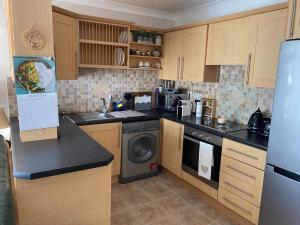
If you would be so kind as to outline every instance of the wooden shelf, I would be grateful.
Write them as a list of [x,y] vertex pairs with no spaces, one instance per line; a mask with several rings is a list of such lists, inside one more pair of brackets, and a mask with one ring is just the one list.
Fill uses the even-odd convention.
[[143,58],[156,59],[162,59],[162,57],[148,56],[134,55],[130,55],[130,57],[137,58]]
[[129,67],[129,69],[136,70],[143,70],[156,71],[161,71],[162,69],[148,68],[143,68]]
[[147,43],[142,43],[134,42],[130,42],[130,44],[136,45],[149,46],[161,47],[164,45],[159,45]]
[[116,46],[127,47],[130,45],[127,43],[111,42],[102,41],[88,40],[84,39],[80,39],[79,42],[82,43],[97,44],[101,45]]
[[120,66],[106,65],[102,65],[86,64],[79,64],[79,67],[84,68],[104,68],[108,69],[106,68],[115,69],[129,69],[129,67],[127,66]]

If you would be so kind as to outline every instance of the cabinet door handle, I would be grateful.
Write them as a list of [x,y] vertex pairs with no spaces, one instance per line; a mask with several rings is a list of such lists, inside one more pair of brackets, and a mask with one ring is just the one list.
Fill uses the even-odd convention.
[[293,38],[295,25],[296,8],[297,4],[297,0],[292,0],[292,6],[291,15],[291,19],[289,27],[289,38]]
[[247,177],[251,179],[256,180],[256,177],[252,175],[250,175],[240,170],[235,168],[230,165],[228,165],[224,166],[231,170],[236,172]]
[[180,78],[179,75],[180,77],[179,73],[180,75],[180,57],[177,57],[177,80],[181,79]]
[[259,158],[255,156],[250,155],[239,151],[231,148],[225,148],[230,151],[238,154],[252,159],[254,160],[258,160]]
[[180,126],[180,132],[179,130],[180,134],[179,132],[178,146],[179,151],[181,151],[182,145],[181,147],[182,137],[182,126]]
[[184,64],[184,57],[182,57],[181,62],[181,80],[183,80]]
[[119,125],[119,134],[118,143],[119,149],[121,149],[121,145],[122,131],[122,125]]
[[224,183],[234,189],[242,193],[247,195],[248,196],[253,198],[255,196],[253,194],[245,191],[240,188],[239,188],[227,181],[224,182]]
[[76,71],[77,71],[78,59],[78,54],[79,53],[75,52],[75,71],[73,72],[75,72],[77,76],[77,72]]
[[251,216],[252,215],[251,211],[247,210],[243,208],[239,205],[230,200],[226,197],[223,197],[223,200],[230,204],[236,208],[237,208],[247,214]]
[[246,83],[248,86],[249,82],[251,68],[252,57],[252,53],[251,52],[248,56],[247,68],[246,77]]

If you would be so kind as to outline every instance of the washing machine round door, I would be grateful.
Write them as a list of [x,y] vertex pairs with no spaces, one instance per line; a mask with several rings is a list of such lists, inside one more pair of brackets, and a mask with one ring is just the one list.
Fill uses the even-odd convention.
[[151,134],[141,134],[136,136],[135,136],[128,141],[128,160],[134,163],[143,163],[148,161],[151,160],[156,153],[156,143],[157,141],[155,136]]

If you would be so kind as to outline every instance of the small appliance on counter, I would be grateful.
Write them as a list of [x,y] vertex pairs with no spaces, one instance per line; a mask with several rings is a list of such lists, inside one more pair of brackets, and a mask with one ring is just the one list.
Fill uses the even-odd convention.
[[188,100],[189,98],[189,94],[188,94],[186,89],[181,89],[167,88],[163,88],[162,92],[158,92],[156,98],[157,96],[156,103],[157,103],[156,107],[162,109],[172,112],[176,112],[177,111],[177,107],[180,100]]
[[188,116],[192,115],[191,114],[192,109],[192,105],[190,100],[179,100],[179,102],[177,108],[177,115],[181,117]]
[[151,110],[152,106],[152,92],[126,92],[128,93],[124,93],[124,96],[126,109],[131,110]]
[[248,122],[248,128],[251,132],[255,133],[259,133],[257,132],[262,129],[263,115],[259,107],[251,116]]
[[268,137],[270,132],[271,124],[271,118],[270,116],[264,117],[262,112],[261,111],[259,107],[251,116],[248,122],[248,128],[252,133],[256,133],[260,135],[266,136]]

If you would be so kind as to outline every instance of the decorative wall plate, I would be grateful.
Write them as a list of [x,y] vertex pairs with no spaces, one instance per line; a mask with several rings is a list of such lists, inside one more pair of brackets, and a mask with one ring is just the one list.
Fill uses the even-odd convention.
[[24,32],[23,39],[24,45],[28,48],[36,50],[42,49],[45,46],[46,42],[45,36],[39,31],[37,30],[31,29]]

